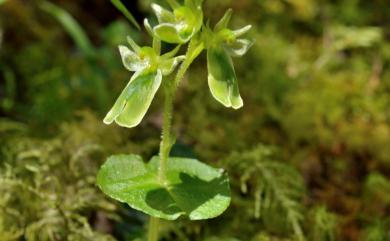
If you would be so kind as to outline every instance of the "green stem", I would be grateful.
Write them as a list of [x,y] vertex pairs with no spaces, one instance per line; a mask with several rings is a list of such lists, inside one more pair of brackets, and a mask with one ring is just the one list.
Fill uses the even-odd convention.
[[[173,144],[171,135],[172,117],[173,107],[174,93],[176,89],[172,82],[167,81],[165,88],[165,95],[163,116],[162,139],[160,145],[160,151],[159,155],[160,157],[160,162],[158,176],[160,183],[165,183],[166,177],[165,177],[167,161],[168,161],[170,151]],[[158,241],[159,227],[159,222],[160,222],[159,218],[154,217],[150,217],[149,225],[148,230],[148,241]]]
[[148,241],[158,241],[159,225],[159,218],[151,217],[150,216],[148,231]]
[[[172,121],[173,105],[176,89],[181,80],[184,76],[189,67],[194,60],[201,52],[204,48],[203,44],[197,44],[191,40],[186,56],[186,60],[182,64],[174,80],[167,80],[165,86],[165,95],[163,115],[162,140],[160,144],[160,162],[158,176],[160,183],[166,183],[166,172],[167,164],[169,156],[174,140],[171,133]],[[159,218],[150,217],[148,233],[148,241],[158,241],[159,225]]]
[[175,85],[178,86],[180,82],[183,78],[188,69],[192,63],[199,55],[204,49],[205,48],[203,42],[199,42],[198,39],[195,38],[190,41],[184,62],[181,65],[176,76],[175,81]]
[[[160,159],[160,163],[159,167],[158,176],[160,183],[165,183],[166,177],[166,169],[170,151],[174,142],[171,134],[172,118],[173,107],[174,95],[176,90],[176,86],[174,84],[171,80],[167,80],[165,86],[165,95],[163,116],[162,139],[160,145],[160,154],[159,152]],[[148,235],[148,241],[158,241],[159,225],[159,218],[154,217],[150,217]]]
[[186,54],[186,58],[180,67],[173,82],[171,81],[166,81],[165,96],[164,106],[163,119],[162,140],[160,146],[160,156],[159,179],[163,183],[165,180],[166,168],[166,164],[168,160],[170,151],[174,143],[174,139],[172,138],[171,131],[172,122],[173,104],[174,99],[176,90],[180,82],[183,78],[186,72],[196,57],[201,53],[204,48],[204,46],[202,42],[195,41],[191,40]]
[[164,104],[163,121],[162,136],[162,140],[160,144],[160,154],[159,179],[162,183],[165,181],[166,166],[173,143],[171,132],[172,120],[173,104],[174,96],[176,88],[172,83],[167,81],[165,88],[165,97]]

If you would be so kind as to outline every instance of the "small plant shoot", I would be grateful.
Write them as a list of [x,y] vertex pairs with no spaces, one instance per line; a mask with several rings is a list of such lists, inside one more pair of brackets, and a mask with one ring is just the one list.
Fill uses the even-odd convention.
[[308,0],[134,0],[62,1],[44,0],[0,0],[0,241],[390,241],[390,0],[358,1]]
[[[240,95],[237,78],[231,57],[239,57],[244,55],[250,47],[252,42],[241,37],[252,27],[249,25],[237,30],[231,30],[228,26],[233,12],[229,10],[213,28],[209,23],[205,24],[202,6],[203,0],[185,0],[184,3],[174,0],[167,0],[168,9],[156,4],[150,5],[158,19],[158,25],[152,26],[147,19],[143,22],[146,30],[153,39],[153,46],[139,46],[132,38],[128,37],[129,46],[119,46],[119,50],[123,64],[127,70],[134,73],[112,107],[104,119],[105,124],[115,123],[123,127],[130,128],[135,127],[140,124],[158,91],[164,91],[165,97],[164,104],[162,136],[159,155],[146,162],[140,156],[129,154],[114,155],[109,157],[98,173],[97,184],[104,193],[111,197],[151,216],[149,227],[148,241],[158,241],[159,219],[174,220],[183,215],[191,220],[198,220],[214,218],[223,213],[228,207],[230,203],[230,190],[228,177],[224,170],[209,166],[195,159],[169,157],[170,151],[175,142],[175,137],[171,130],[172,122],[173,103],[176,90],[193,61],[198,57],[203,50],[207,51],[208,84],[212,96],[225,107],[236,109],[243,107],[243,101]],[[161,42],[177,45],[170,52],[161,53]],[[183,55],[177,55],[183,45],[187,45],[187,52]]]

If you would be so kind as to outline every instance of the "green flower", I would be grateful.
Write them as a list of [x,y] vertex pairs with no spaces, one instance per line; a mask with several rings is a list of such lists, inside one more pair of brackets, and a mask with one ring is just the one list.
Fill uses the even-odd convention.
[[184,58],[183,56],[174,57],[179,49],[178,47],[170,52],[160,56],[159,51],[156,51],[156,48],[146,47],[140,47],[130,38],[128,38],[129,43],[132,48],[132,50],[125,46],[119,46],[119,50],[122,58],[122,61],[126,69],[135,73],[116,101],[114,105],[104,119],[104,124],[110,124],[114,121],[121,126],[130,128],[138,125],[145,115],[155,95],[161,84],[163,76],[169,75]]
[[217,24],[213,30],[206,26],[204,32],[207,51],[208,79],[209,87],[214,98],[227,107],[231,107],[235,109],[240,109],[243,105],[243,101],[240,95],[235,71],[231,57],[239,57],[244,55],[252,45],[252,42],[246,39],[238,38],[250,30],[251,26],[249,25],[237,30],[231,30],[227,28],[229,22],[231,17],[232,11],[228,10],[223,17]]
[[[174,11],[170,11],[165,9],[159,5],[155,4],[152,4],[152,8],[158,18],[159,24],[152,28],[155,36],[165,42],[175,44],[183,44],[187,42],[201,29],[203,22],[203,14],[201,6],[203,0],[185,0],[184,5],[180,5],[174,0],[169,1],[171,7]],[[146,19],[144,24],[150,26]]]

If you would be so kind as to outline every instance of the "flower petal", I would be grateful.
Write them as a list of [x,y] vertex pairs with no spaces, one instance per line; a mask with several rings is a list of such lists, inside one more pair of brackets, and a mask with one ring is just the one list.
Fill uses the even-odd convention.
[[157,37],[161,39],[163,41],[168,43],[177,44],[181,44],[185,43],[187,39],[183,39],[180,35],[178,31],[178,30],[174,24],[166,23],[165,23],[157,25],[154,29],[154,31]]
[[141,70],[145,68],[146,67],[146,63],[140,60],[140,59],[137,54],[132,51],[127,47],[122,45],[119,46],[119,51],[122,59],[123,65],[130,71],[136,72]]
[[217,32],[222,30],[223,29],[227,28],[227,27],[229,23],[233,12],[232,9],[228,9],[225,13],[224,15],[219,21],[216,25],[214,29],[214,31],[216,31]]
[[146,17],[144,20],[144,24],[145,28],[147,31],[149,35],[153,37],[154,36],[153,29],[150,24],[148,19]]
[[167,76],[167,75],[171,74],[178,64],[185,59],[185,56],[179,56],[177,57],[165,60],[161,63],[160,68],[162,72],[163,76]]
[[153,73],[136,73],[123,91],[114,105],[104,120],[104,123],[111,124],[115,120],[118,125],[129,128],[137,126],[141,122],[147,111],[157,91],[161,84],[162,79],[162,75],[161,70]]
[[175,21],[175,17],[174,17],[173,13],[165,9],[159,5],[157,4],[152,4],[152,6],[151,6],[156,15],[159,22],[160,23],[173,22]]
[[246,53],[249,49],[252,46],[253,42],[245,39],[238,39],[231,45],[227,46],[226,50],[228,51],[231,56],[236,57],[240,57],[246,54]]
[[208,65],[208,82],[210,90],[214,98],[227,107],[231,107],[235,109],[239,109],[243,106],[243,102],[241,97],[239,91],[237,80],[233,64],[231,58],[225,50],[221,47],[217,47],[208,49],[207,57]]
[[244,27],[233,31],[234,36],[237,38],[243,35],[249,31],[252,27],[252,25],[248,25]]
[[141,48],[131,37],[132,36],[127,36],[127,40],[129,44],[132,48],[137,54],[140,52]]
[[166,53],[161,56],[163,58],[171,58],[175,56],[177,54],[181,47],[181,45],[177,45],[174,49]]

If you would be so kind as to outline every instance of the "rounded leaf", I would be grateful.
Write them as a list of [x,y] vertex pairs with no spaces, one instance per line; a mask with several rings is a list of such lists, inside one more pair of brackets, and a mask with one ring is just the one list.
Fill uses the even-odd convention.
[[216,169],[206,165],[194,159],[182,158],[169,158],[166,171],[166,177],[164,181],[159,180],[158,173],[159,157],[153,158],[148,164],[144,164],[139,156],[129,155],[111,156],[102,167],[98,174],[97,183],[101,190],[111,197],[119,201],[127,203],[133,208],[144,212],[152,216],[169,220],[174,220],[183,215],[192,220],[197,220],[213,218],[218,216],[226,210],[230,203],[230,194],[229,181],[227,175],[220,169]]

